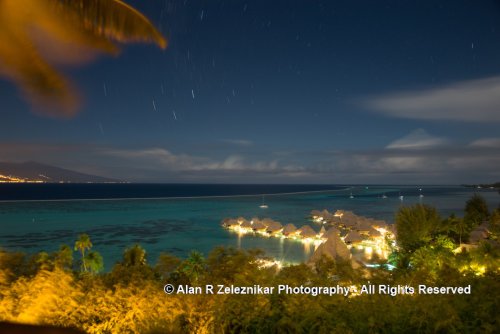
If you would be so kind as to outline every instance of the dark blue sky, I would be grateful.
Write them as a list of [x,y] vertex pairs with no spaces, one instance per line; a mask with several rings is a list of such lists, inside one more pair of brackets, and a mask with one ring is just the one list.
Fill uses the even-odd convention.
[[500,181],[500,3],[496,1],[332,1],[239,1],[149,0],[128,2],[147,16],[168,37],[169,46],[165,51],[151,45],[126,45],[119,57],[104,56],[82,67],[65,69],[86,101],[78,115],[70,119],[55,119],[33,113],[11,83],[0,80],[0,160],[17,161],[34,160],[81,171],[136,181],[186,182],[303,183],[444,183]]

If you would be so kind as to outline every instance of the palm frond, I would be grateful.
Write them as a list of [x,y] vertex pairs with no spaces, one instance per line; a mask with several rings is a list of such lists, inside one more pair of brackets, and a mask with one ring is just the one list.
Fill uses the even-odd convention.
[[[71,116],[76,113],[79,101],[77,92],[63,75],[56,69],[57,62],[55,56],[66,61],[72,61],[76,64],[83,62],[82,55],[97,51],[115,54],[119,51],[116,42],[153,42],[162,48],[166,47],[167,41],[154,27],[146,17],[130,6],[118,0],[0,0],[0,75],[6,77],[15,83],[29,102],[39,111],[54,116]],[[84,51],[76,54],[80,48]]]
[[79,18],[73,22],[78,24],[95,35],[113,39],[119,42],[153,42],[163,49],[167,46],[167,41],[162,35],[151,23],[147,18],[138,11],[122,1],[118,0],[50,0],[56,7],[59,10],[66,14],[76,14]]

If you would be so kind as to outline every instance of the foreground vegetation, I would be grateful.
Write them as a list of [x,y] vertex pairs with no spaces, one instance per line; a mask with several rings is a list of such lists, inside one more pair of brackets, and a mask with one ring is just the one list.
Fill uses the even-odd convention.
[[[398,246],[390,258],[397,268],[391,271],[382,268],[354,270],[351,265],[324,257],[312,267],[302,264],[282,268],[262,266],[263,254],[259,251],[247,251],[217,247],[206,257],[194,251],[184,260],[163,253],[155,265],[148,264],[146,251],[137,244],[125,250],[121,261],[108,273],[100,273],[104,259],[93,249],[90,236],[80,235],[73,248],[63,246],[53,254],[41,253],[30,256],[22,253],[0,252],[0,320],[18,322],[76,327],[91,333],[371,333],[497,333],[499,320],[499,250],[497,244],[500,209],[489,212],[481,198],[475,196],[467,204],[464,220],[453,216],[443,220],[435,209],[422,205],[402,208],[397,214]],[[403,295],[315,296],[300,294],[240,295],[197,295],[165,294],[162,287],[166,284],[199,286],[220,284],[242,286],[287,284],[291,286],[358,286],[363,284],[451,286],[471,286],[471,295]],[[457,252],[458,245],[467,240],[470,231],[484,220],[490,221],[490,238],[469,251]]]

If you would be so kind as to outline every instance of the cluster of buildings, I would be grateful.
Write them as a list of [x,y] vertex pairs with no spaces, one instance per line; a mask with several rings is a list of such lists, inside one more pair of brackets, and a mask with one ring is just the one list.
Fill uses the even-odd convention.
[[305,225],[299,228],[292,224],[283,225],[279,222],[269,218],[262,218],[264,219],[254,218],[248,220],[242,217],[237,218],[227,218],[222,221],[221,225],[224,227],[241,234],[253,233],[268,237],[274,237],[287,238],[301,241],[307,243],[315,243],[319,245],[322,241],[322,236],[326,231],[324,227],[318,232],[308,225]]
[[380,259],[386,259],[390,252],[390,245],[395,239],[395,231],[392,225],[388,225],[383,221],[356,215],[353,212],[338,210],[332,214],[326,210],[321,211],[313,210],[310,215],[312,221],[321,226],[319,230],[308,225],[297,227],[293,224],[283,225],[279,222],[269,218],[264,219],[254,218],[248,220],[243,217],[233,218],[227,218],[222,221],[222,226],[241,235],[250,233],[268,237],[275,237],[296,240],[309,244],[314,244],[315,250],[309,262],[319,259],[322,254],[335,259],[352,260],[353,253],[358,260],[372,260],[375,256]]
[[0,174],[0,183],[44,183],[44,181],[40,180],[34,180],[23,178],[18,177],[10,175],[6,175]]
[[396,234],[396,230],[394,225],[389,225],[384,221],[357,215],[350,211],[338,210],[331,214],[328,210],[319,211],[314,209],[311,213],[311,217],[313,221],[323,226],[327,226],[338,230],[339,234],[348,247],[363,252],[365,257],[370,260],[375,253],[379,259],[386,259],[390,252],[390,244],[395,242]]

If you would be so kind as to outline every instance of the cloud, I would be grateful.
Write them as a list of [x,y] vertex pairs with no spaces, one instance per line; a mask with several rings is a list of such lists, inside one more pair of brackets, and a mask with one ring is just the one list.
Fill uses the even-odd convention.
[[492,182],[500,178],[500,171],[496,166],[500,166],[500,148],[482,148],[442,146],[437,148],[416,149],[387,149],[364,151],[355,151],[335,152],[322,162],[321,168],[317,168],[323,176],[328,175],[335,178],[337,183],[361,183],[365,182],[376,183],[388,183],[449,184],[455,184],[479,182]]
[[263,173],[298,172],[304,170],[300,167],[296,167],[291,165],[280,165],[278,160],[264,161],[249,161],[242,156],[238,155],[230,155],[224,159],[218,160],[212,158],[195,156],[184,154],[175,154],[163,148],[148,148],[146,149],[107,149],[100,152],[101,154],[126,160],[130,163],[140,164],[145,166],[145,168],[155,170],[185,172],[198,172],[209,171]]
[[447,144],[447,140],[443,138],[433,136],[429,134],[423,129],[416,129],[407,135],[390,143],[386,148],[391,149],[420,149],[436,147],[442,146]]
[[161,148],[148,148],[144,149],[102,149],[99,153],[103,155],[116,158],[130,162],[134,162],[141,165],[145,169],[158,169],[160,168],[173,171],[189,170],[193,170],[209,163],[209,160],[184,154],[174,154],[168,150]]
[[401,92],[379,97],[371,98],[363,104],[369,108],[382,114],[395,117],[428,120],[446,120],[461,121],[484,122],[500,122],[500,76],[490,78],[475,80],[457,82],[449,85],[426,90]]
[[[128,149],[90,145],[69,145],[16,143],[0,144],[0,161],[20,161],[33,160],[82,172],[137,182],[172,182],[267,183],[338,183],[342,184],[363,183],[450,184],[489,182],[500,180],[500,146],[488,145],[497,142],[495,138],[478,139],[467,145],[431,145],[442,141],[427,138],[424,131],[414,131],[409,135],[395,141],[385,148],[366,150],[347,150],[289,151],[287,155],[261,155],[253,157],[247,154],[240,153],[227,155],[221,158],[174,152],[165,148],[157,147]],[[420,138],[424,144],[417,149],[401,140],[416,132],[421,134]]]
[[483,139],[478,139],[474,141],[469,144],[469,147],[474,147],[481,148],[479,147],[492,148],[500,148],[500,138],[481,138]]

